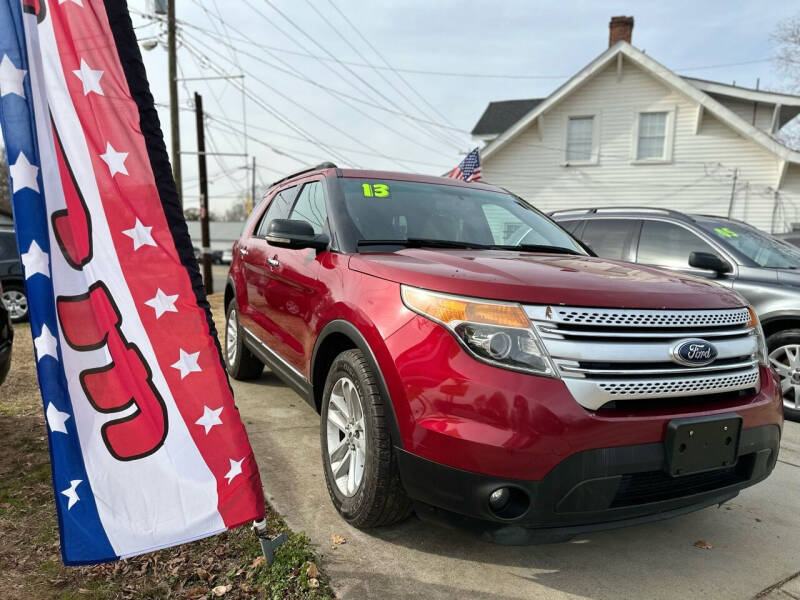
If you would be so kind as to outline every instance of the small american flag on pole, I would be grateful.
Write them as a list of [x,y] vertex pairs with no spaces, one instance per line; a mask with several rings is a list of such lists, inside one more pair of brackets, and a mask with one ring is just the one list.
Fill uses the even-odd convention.
[[447,178],[460,179],[468,182],[479,181],[481,178],[481,174],[479,150],[480,149],[476,148],[468,153],[458,166],[448,173]]

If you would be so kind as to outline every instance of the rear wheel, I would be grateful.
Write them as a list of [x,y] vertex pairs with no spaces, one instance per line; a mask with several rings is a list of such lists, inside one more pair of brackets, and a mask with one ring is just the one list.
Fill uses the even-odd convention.
[[29,310],[27,298],[24,287],[13,284],[7,284],[3,286],[3,291],[0,298],[5,305],[12,322],[16,323],[27,320]]
[[789,329],[772,334],[767,340],[770,362],[777,371],[780,377],[784,412],[785,417],[792,420],[800,421],[800,329]]
[[389,399],[384,397],[377,384],[377,378],[361,351],[356,349],[343,352],[334,360],[327,377],[323,394],[321,416],[321,447],[327,487],[334,505],[343,518],[355,527],[367,528],[391,524],[403,520],[411,513],[412,505],[401,483],[396,457],[391,440],[387,412]]
[[230,376],[238,380],[248,380],[258,378],[263,371],[263,364],[247,347],[243,342],[242,330],[238,322],[238,312],[235,298],[229,304],[226,316],[225,339],[225,361],[227,370]]

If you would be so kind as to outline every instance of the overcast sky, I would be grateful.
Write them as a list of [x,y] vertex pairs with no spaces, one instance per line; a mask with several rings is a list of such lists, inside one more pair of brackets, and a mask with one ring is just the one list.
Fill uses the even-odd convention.
[[[462,154],[475,146],[468,133],[490,100],[544,97],[606,48],[611,15],[634,15],[633,43],[666,66],[683,74],[754,87],[758,77],[762,88],[781,88],[781,77],[769,60],[774,51],[770,38],[777,24],[800,11],[796,2],[596,1],[314,0],[299,0],[177,0],[177,18],[184,22],[178,60],[184,77],[245,73],[245,89],[256,98],[245,102],[251,140],[246,151],[257,158],[259,182],[268,183],[291,171],[328,159],[343,165],[440,174],[459,162]],[[236,81],[183,81],[180,86],[181,105],[189,110],[191,93],[202,92],[209,122],[209,141],[218,152],[245,153],[243,137],[224,128],[242,129],[242,96]],[[247,188],[243,156],[209,158],[212,209],[221,212]],[[312,54],[345,61],[386,65],[358,34],[361,33],[393,68],[437,72],[529,76],[515,79],[452,76],[402,72],[405,82],[389,69],[381,70],[384,79],[369,67],[349,65],[350,71],[334,62],[291,53]],[[156,103],[168,102],[166,52],[161,46],[143,53]],[[152,11],[152,0],[129,0],[139,40],[164,39],[163,26],[135,13]],[[197,204],[196,156],[183,157],[185,203]],[[181,137],[184,150],[196,149],[194,114],[184,109],[181,120]],[[159,111],[169,147],[169,114],[165,108]],[[271,151],[264,143],[300,159],[294,160]],[[336,7],[354,24],[355,30],[336,12]],[[418,120],[408,120],[395,112],[411,114]],[[422,121],[448,125],[443,129]],[[285,17],[307,34],[300,33]]]

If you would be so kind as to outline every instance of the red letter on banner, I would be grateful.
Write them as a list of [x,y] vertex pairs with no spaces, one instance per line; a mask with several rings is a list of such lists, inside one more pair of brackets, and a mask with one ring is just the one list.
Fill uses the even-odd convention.
[[102,426],[102,435],[109,452],[118,460],[131,460],[148,456],[162,446],[167,433],[167,416],[165,404],[152,382],[152,374],[138,348],[126,340],[121,330],[121,316],[105,285],[101,281],[91,285],[89,293],[71,297],[58,297],[57,304],[59,318],[65,339],[73,349],[85,351],[107,347],[112,362],[104,367],[82,371],[80,378],[86,396],[96,410],[103,413],[115,413],[130,411],[128,415],[108,422]]

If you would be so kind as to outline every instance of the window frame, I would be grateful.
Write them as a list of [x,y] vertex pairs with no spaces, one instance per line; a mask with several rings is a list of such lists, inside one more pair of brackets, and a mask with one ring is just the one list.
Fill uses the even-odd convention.
[[[670,164],[673,160],[675,129],[677,107],[673,105],[657,105],[638,110],[634,114],[634,119],[632,131],[631,158],[631,164],[637,165]],[[666,113],[662,157],[638,158],[639,138],[640,120],[642,115],[652,113]]]
[[[589,166],[599,164],[599,151],[600,112],[593,113],[568,114],[565,118],[563,133],[564,146],[563,161],[562,166],[566,167],[575,166]],[[569,146],[569,125],[571,120],[587,119],[592,118],[592,143],[590,157],[588,160],[568,160]]]

